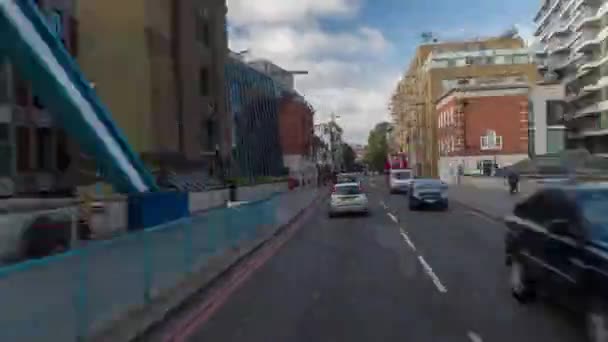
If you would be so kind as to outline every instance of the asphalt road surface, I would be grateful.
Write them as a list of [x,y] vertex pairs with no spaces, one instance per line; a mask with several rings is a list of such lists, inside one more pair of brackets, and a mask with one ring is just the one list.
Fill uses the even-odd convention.
[[525,305],[518,304],[510,294],[503,250],[504,227],[499,223],[473,213],[452,201],[448,212],[430,211],[408,211],[406,197],[390,194],[379,177],[368,185],[372,215],[368,217],[349,217],[329,219],[325,211],[326,205],[308,220],[281,249],[245,281],[205,323],[195,327],[184,339],[191,341],[251,341],[258,342],[281,341],[508,341],[584,341],[582,324],[577,317],[561,308],[543,301]]

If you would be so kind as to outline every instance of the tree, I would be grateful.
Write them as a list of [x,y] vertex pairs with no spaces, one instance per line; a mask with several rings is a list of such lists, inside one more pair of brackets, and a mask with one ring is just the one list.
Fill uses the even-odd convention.
[[390,123],[386,122],[380,122],[370,132],[368,138],[368,144],[365,157],[365,161],[371,170],[382,172],[387,158],[388,150],[387,133],[390,131],[391,127]]
[[347,172],[351,172],[355,171],[355,166],[356,154],[352,147],[348,144],[343,142],[341,146],[342,150],[342,156],[344,168]]

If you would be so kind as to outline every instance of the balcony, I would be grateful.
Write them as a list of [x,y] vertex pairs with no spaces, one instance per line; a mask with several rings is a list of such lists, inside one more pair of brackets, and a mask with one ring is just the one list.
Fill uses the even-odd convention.
[[568,34],[572,32],[575,32],[573,24],[577,21],[583,20],[580,18],[584,15],[581,12],[577,12],[571,17],[561,21],[553,27],[547,29],[546,32],[548,34],[545,39],[549,40],[553,37]]
[[596,114],[600,112],[607,111],[608,109],[608,100],[604,100],[606,101],[602,101],[594,103],[588,106],[576,111],[573,117],[573,119],[581,118],[584,117]]
[[608,14],[608,3],[604,3],[594,14],[592,10],[586,9],[580,13],[584,13],[582,20],[578,21],[574,24],[574,30],[579,31],[583,28],[590,27],[599,28],[602,24],[602,20],[605,15]]
[[563,40],[555,39],[553,40],[555,41],[549,49],[549,55],[553,54],[564,53],[568,53],[570,50],[571,46],[580,39],[582,35],[581,33],[577,33],[571,37]]
[[572,8],[574,4],[580,1],[581,0],[569,0],[567,1],[566,1],[564,6],[562,8],[559,13],[559,17],[561,18]]
[[549,6],[549,8],[540,19],[537,24],[539,28],[543,26],[545,24],[549,17],[551,17],[560,4],[561,0],[554,0]]
[[[582,54],[572,54],[564,58],[555,58],[554,63],[550,63],[550,65],[553,65],[553,69],[556,70],[561,70],[579,63],[584,63],[589,60],[591,58],[587,56]],[[561,56],[559,55],[553,55],[556,56]]]
[[[592,52],[600,48],[601,44],[608,36],[608,27],[604,27],[601,31],[595,33],[592,31],[584,32],[583,37],[579,42],[579,43],[573,46],[573,50],[578,53],[587,53]],[[586,37],[590,37],[593,36],[593,38],[589,39],[585,39]]]
[[597,68],[602,66],[608,62],[608,56],[606,56],[598,60],[592,61],[588,63],[584,64],[580,67],[580,70],[583,71],[587,70],[591,71]]
[[588,85],[583,88],[583,91],[588,92],[592,92],[600,90],[605,88],[608,87],[608,76],[603,76],[595,83]]

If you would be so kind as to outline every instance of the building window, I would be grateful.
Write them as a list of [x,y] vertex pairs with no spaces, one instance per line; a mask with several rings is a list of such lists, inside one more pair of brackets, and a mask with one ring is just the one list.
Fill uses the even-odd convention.
[[530,61],[530,57],[527,55],[516,55],[514,56],[513,57],[513,64],[528,64]]
[[37,148],[37,165],[39,170],[50,170],[52,166],[52,157],[53,159],[51,140],[51,128],[36,128]]
[[64,36],[63,27],[63,16],[61,12],[62,11],[54,10],[50,10],[47,16],[47,24],[49,27],[50,31],[56,35],[59,39],[63,41]]
[[433,63],[435,68],[445,68],[450,66],[450,60],[442,59],[444,60],[437,60]]
[[45,107],[42,103],[39,97],[38,96],[34,96],[33,99],[33,104],[36,108],[41,109],[41,110],[45,108]]
[[205,123],[206,139],[204,148],[208,151],[215,151],[216,133],[216,124],[214,120],[213,119],[209,119],[205,121]]
[[565,129],[548,129],[547,132],[547,153],[558,153],[565,149]]
[[12,172],[12,145],[10,139],[10,128],[9,124],[5,123],[1,123],[0,126],[0,176],[10,176]]
[[464,58],[459,58],[454,60],[455,62],[455,66],[463,66],[467,65],[467,60]]
[[209,94],[209,73],[207,68],[205,67],[204,67],[200,69],[199,74],[199,87],[200,95],[203,96],[208,96]]
[[491,130],[487,130],[486,135],[480,137],[480,144],[481,150],[502,150],[503,142],[502,136],[497,136],[495,131]]
[[3,143],[9,143],[10,137],[10,127],[8,123],[0,123],[0,144]]
[[211,47],[211,33],[209,16],[207,8],[203,8],[196,14],[195,25],[195,31],[196,39],[207,47]]
[[17,167],[18,171],[22,172],[26,171],[30,171],[31,167],[30,158],[30,129],[27,127],[20,126],[22,127],[17,127],[16,133],[17,153]]
[[65,172],[69,167],[71,162],[71,158],[69,154],[69,149],[67,135],[63,130],[60,129],[55,132],[57,141],[56,157],[57,165],[56,167],[59,172]]
[[28,105],[29,101],[29,92],[27,83],[21,78],[15,74],[13,75],[17,76],[15,78],[15,93],[16,99],[15,99],[18,106],[26,107]]
[[10,89],[10,81],[8,73],[8,64],[4,62],[0,56],[0,104],[3,103],[9,102],[11,98]]
[[561,125],[563,124],[563,120],[565,113],[565,104],[563,101],[555,100],[546,100],[547,126]]

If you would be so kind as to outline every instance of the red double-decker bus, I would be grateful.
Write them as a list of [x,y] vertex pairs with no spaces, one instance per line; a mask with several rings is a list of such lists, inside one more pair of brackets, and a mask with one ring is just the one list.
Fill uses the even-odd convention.
[[408,161],[406,153],[401,152],[399,153],[388,154],[385,164],[385,172],[387,172],[392,169],[408,169],[409,167]]

